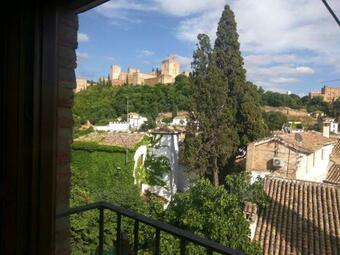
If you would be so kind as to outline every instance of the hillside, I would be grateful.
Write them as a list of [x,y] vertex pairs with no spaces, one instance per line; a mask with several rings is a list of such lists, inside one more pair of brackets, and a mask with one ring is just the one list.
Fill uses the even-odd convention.
[[299,109],[293,109],[289,107],[279,106],[281,107],[266,106],[262,106],[262,109],[266,112],[280,112],[285,115],[286,115],[288,120],[291,121],[299,121],[309,123],[316,123],[316,119],[310,116],[306,109],[303,108]]

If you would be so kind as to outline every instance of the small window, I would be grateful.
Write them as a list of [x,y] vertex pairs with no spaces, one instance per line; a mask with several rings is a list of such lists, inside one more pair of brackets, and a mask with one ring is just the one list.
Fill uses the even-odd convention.
[[325,159],[324,158],[324,149],[322,149],[321,152],[321,160]]

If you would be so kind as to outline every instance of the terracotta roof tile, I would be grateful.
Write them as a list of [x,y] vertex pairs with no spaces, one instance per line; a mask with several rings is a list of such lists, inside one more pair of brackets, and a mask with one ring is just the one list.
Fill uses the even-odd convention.
[[265,183],[265,191],[272,201],[266,209],[260,211],[254,239],[259,242],[263,249],[263,255],[272,254],[339,254],[340,248],[340,186],[321,183],[291,180],[280,178],[267,177]]
[[331,155],[332,159],[340,159],[340,139],[339,139],[334,147]]
[[340,164],[336,164],[336,163],[332,165],[328,171],[328,174],[326,180],[323,181],[325,182],[335,184],[336,184],[340,185]]
[[324,145],[337,143],[334,139],[324,137],[321,133],[312,131],[310,132],[302,132],[298,134],[302,137],[302,141],[298,142],[296,139],[297,134],[295,133],[287,133],[279,134],[276,136],[282,140],[282,141],[299,150],[303,150],[311,153],[323,147]]

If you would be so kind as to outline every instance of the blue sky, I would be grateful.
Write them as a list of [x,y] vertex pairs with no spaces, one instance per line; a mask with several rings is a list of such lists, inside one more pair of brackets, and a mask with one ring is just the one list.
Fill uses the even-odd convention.
[[[230,4],[235,14],[240,36],[241,49],[245,62],[248,80],[267,89],[283,92],[289,90],[300,95],[305,94],[312,90],[317,91],[325,84],[321,81],[340,79],[340,29],[325,8],[320,0],[228,0],[147,0],[143,1],[131,0],[114,0],[79,15],[79,25],[77,58],[78,66],[76,71],[77,77],[96,80],[101,76],[108,76],[110,65],[119,64],[125,70],[129,67],[136,67],[144,71],[148,71],[159,66],[160,61],[170,54],[176,54],[181,62],[183,71],[190,68],[192,52],[195,48],[197,33],[207,33],[214,40],[218,20],[225,4]],[[340,0],[327,0],[336,13],[340,18]],[[340,86],[340,80],[326,83],[335,86]]]

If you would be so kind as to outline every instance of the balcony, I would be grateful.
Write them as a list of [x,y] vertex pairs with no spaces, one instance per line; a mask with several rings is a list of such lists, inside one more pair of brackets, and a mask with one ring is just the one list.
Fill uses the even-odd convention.
[[191,243],[206,250],[206,254],[211,254],[240,255],[245,253],[233,249],[227,248],[220,244],[205,238],[199,237],[187,231],[145,216],[137,213],[106,202],[98,202],[70,209],[67,211],[59,214],[56,218],[62,218],[92,210],[98,210],[99,214],[98,239],[99,239],[97,251],[97,254],[102,255],[104,254],[104,212],[106,210],[116,213],[116,241],[115,254],[119,255],[123,254],[122,239],[122,217],[126,217],[134,221],[133,232],[133,241],[132,254],[137,255],[139,250],[139,227],[141,223],[151,227],[155,230],[154,241],[153,254],[157,255],[161,254],[160,249],[161,233],[167,233],[179,239],[180,245],[180,254],[183,255],[187,254],[187,245]]

